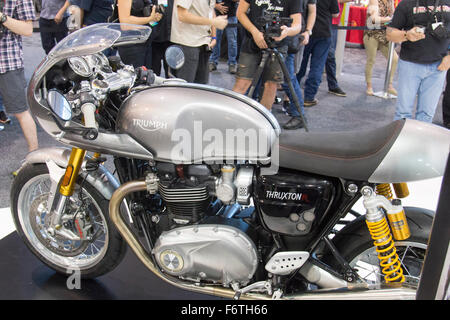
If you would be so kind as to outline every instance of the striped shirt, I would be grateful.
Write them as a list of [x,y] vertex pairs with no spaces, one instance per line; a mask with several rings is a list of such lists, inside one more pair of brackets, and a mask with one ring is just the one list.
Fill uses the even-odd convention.
[[[3,36],[0,41],[0,73],[6,73],[6,72],[19,69],[24,68],[23,55],[22,40],[21,36],[12,32],[4,26],[2,26],[4,30]],[[2,13],[17,20],[27,21],[34,20],[35,18],[34,8],[32,0],[4,0],[5,2]]]

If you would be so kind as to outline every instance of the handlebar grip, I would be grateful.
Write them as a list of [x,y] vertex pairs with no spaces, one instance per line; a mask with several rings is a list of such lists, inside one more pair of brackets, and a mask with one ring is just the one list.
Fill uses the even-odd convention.
[[91,128],[97,128],[97,125],[95,119],[95,115],[96,107],[93,103],[87,102],[89,103],[84,103],[81,108],[81,110],[84,116],[84,123],[86,127]]

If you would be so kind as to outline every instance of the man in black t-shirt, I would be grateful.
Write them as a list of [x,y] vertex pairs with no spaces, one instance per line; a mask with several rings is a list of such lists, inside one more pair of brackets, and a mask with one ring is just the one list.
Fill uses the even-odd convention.
[[398,92],[397,105],[394,120],[405,118],[412,118],[415,100],[417,94],[417,107],[414,119],[431,123],[444,85],[446,73],[450,66],[450,57],[448,53],[450,42],[450,0],[403,0],[396,9],[392,20],[387,30],[387,37],[389,41],[402,43],[398,68]]
[[[259,64],[262,57],[262,51],[268,48],[264,35],[259,28],[259,19],[263,16],[264,10],[271,12],[278,12],[281,17],[289,17],[293,19],[291,26],[289,27],[285,25],[281,26],[282,31],[280,37],[273,38],[278,46],[280,51],[287,51],[286,37],[295,35],[299,33],[301,29],[301,11],[300,7],[301,1],[297,0],[241,0],[237,10],[237,16],[239,21],[246,30],[242,43],[239,59],[239,66],[233,91],[243,94],[245,94],[251,84]],[[275,99],[278,83],[283,83],[283,75],[281,67],[277,61],[269,58],[262,75],[262,80],[264,84],[264,91],[260,103],[270,110]]]
[[304,50],[303,58],[300,70],[297,76],[300,83],[300,81],[306,73],[307,65],[311,57],[310,68],[307,80],[305,81],[304,100],[304,106],[312,106],[317,104],[317,100],[315,96],[322,80],[322,75],[328,55],[328,52],[331,45],[331,32],[332,18],[339,17],[339,8],[337,0],[318,0],[316,5],[317,9],[316,19],[309,42],[306,46]]

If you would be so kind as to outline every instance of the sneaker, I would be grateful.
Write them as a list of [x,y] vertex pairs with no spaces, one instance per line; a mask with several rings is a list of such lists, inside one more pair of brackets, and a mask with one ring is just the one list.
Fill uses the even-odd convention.
[[305,100],[304,102],[304,106],[306,107],[310,107],[316,105],[317,105],[318,101],[317,99],[312,99],[314,100]]
[[4,129],[4,125],[2,124],[0,124],[0,131],[3,131]]
[[209,71],[211,72],[217,70],[217,65],[213,62],[209,62]]
[[274,104],[281,104],[282,100],[281,98],[276,96],[274,100]]
[[287,123],[282,126],[284,130],[292,130],[299,129],[304,127],[304,124],[301,118],[299,117],[292,117]]
[[237,72],[237,65],[235,64],[230,64],[229,67],[229,73],[232,74],[236,74]]
[[0,111],[0,124],[9,124],[11,123],[11,119],[8,117],[4,111]]
[[287,114],[288,115],[289,115],[290,107],[290,101],[284,100],[283,103],[282,108],[281,108],[283,113]]
[[329,89],[329,93],[330,93],[334,94],[338,96],[344,97],[348,96],[346,94],[341,88],[338,87],[334,89]]

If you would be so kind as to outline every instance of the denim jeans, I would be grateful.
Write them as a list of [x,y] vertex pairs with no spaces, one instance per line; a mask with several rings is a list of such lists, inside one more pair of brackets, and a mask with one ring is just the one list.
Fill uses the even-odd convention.
[[297,75],[298,82],[300,83],[302,78],[306,73],[306,71],[309,59],[311,56],[310,69],[308,76],[305,82],[304,101],[313,101],[317,92],[322,80],[322,75],[328,54],[329,49],[331,44],[331,38],[317,38],[311,37],[309,43],[305,47],[301,67],[299,72]]
[[[226,27],[225,30],[227,36],[228,52],[228,64],[231,65],[237,64],[237,17],[228,17],[228,24],[232,24],[236,26],[232,27]],[[210,57],[209,62],[213,62],[213,63],[217,64],[220,56],[220,45],[222,37],[224,30],[216,29],[217,44],[213,49],[212,53]]]
[[428,64],[419,64],[399,59],[398,70],[398,89],[397,105],[394,120],[406,118],[411,119],[414,108],[415,99],[417,94],[417,105],[415,119],[426,122],[432,122],[433,117],[442,91],[447,73],[437,70],[440,62]]
[[338,30],[332,27],[331,32],[331,43],[326,62],[325,67],[327,79],[328,86],[329,90],[333,90],[339,88],[338,83],[336,77],[336,62],[335,55],[337,40],[337,34]]
[[[302,114],[304,115],[304,104],[301,89],[298,81],[296,77],[294,65],[295,54],[288,54],[285,60],[285,64],[288,70],[290,79],[292,83],[295,92],[298,98],[299,103]],[[296,106],[290,90],[288,85],[286,82],[281,85],[288,96],[290,101],[290,112],[292,116],[300,116]]]

